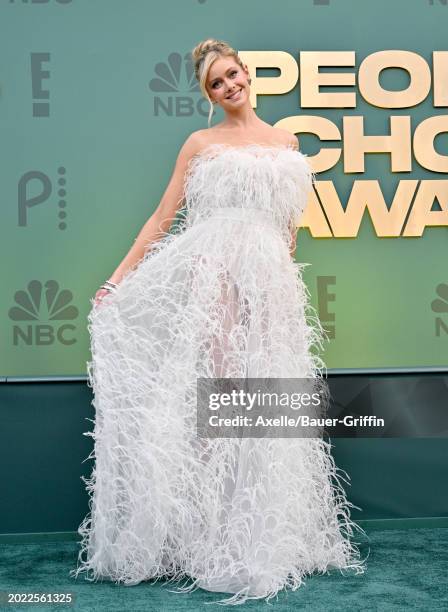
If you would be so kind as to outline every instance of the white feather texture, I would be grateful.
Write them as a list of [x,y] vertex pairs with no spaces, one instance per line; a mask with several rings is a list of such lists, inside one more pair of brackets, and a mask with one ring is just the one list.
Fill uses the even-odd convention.
[[70,572],[73,577],[84,571],[88,580],[112,580],[130,585],[155,578],[170,577],[170,582],[191,578],[193,583],[175,590],[180,593],[199,588],[233,594],[214,603],[234,605],[256,598],[270,599],[286,587],[297,590],[306,575],[335,568],[363,573],[366,566],[352,537],[355,530],[364,531],[350,519],[350,507],[341,480],[349,483],[349,476],[335,465],[330,444],[319,438],[198,438],[196,428],[196,382],[198,377],[287,377],[323,379],[325,365],[319,355],[325,337],[301,274],[305,265],[294,262],[289,255],[290,225],[299,222],[315,177],[305,155],[291,147],[252,145],[240,147],[214,144],[191,160],[184,185],[185,198],[179,225],[156,242],[110,295],[88,313],[92,360],[87,363],[89,383],[94,392],[94,430],[84,433],[94,438],[94,449],[88,458],[96,459],[90,478],[85,479],[90,511],[77,530],[82,538],[77,567]]

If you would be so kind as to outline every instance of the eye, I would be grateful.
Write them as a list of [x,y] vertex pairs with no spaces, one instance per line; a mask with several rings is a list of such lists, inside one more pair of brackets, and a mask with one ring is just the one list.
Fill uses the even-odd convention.
[[[238,70],[234,69],[236,70],[231,70],[233,71],[229,74],[233,75],[238,73]],[[215,87],[215,86],[219,84],[219,81],[216,81],[212,86],[213,90]]]

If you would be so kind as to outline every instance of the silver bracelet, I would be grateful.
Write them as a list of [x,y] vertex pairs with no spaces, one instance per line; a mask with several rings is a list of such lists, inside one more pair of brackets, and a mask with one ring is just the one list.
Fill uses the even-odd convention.
[[109,291],[110,292],[117,288],[117,284],[109,280],[104,281],[106,282],[100,287],[102,288]]

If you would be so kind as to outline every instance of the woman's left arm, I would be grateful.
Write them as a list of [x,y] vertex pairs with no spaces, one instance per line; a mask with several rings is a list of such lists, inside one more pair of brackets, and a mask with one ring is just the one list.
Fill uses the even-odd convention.
[[[289,226],[290,228],[290,247],[289,251],[292,259],[295,259],[296,253],[297,240],[298,226],[292,220]],[[297,135],[289,133],[289,138],[287,144],[296,150],[299,150]]]
[[296,254],[297,238],[298,228],[293,221],[290,225],[290,237],[291,235],[290,246],[289,251],[292,258],[293,259],[295,259]]

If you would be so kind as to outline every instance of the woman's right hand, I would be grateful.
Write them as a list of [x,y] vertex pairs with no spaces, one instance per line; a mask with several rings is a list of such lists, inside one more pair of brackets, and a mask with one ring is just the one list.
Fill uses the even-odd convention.
[[103,288],[100,288],[96,293],[94,299],[94,304],[95,306],[99,306],[102,300],[107,294],[112,293],[108,290]]

